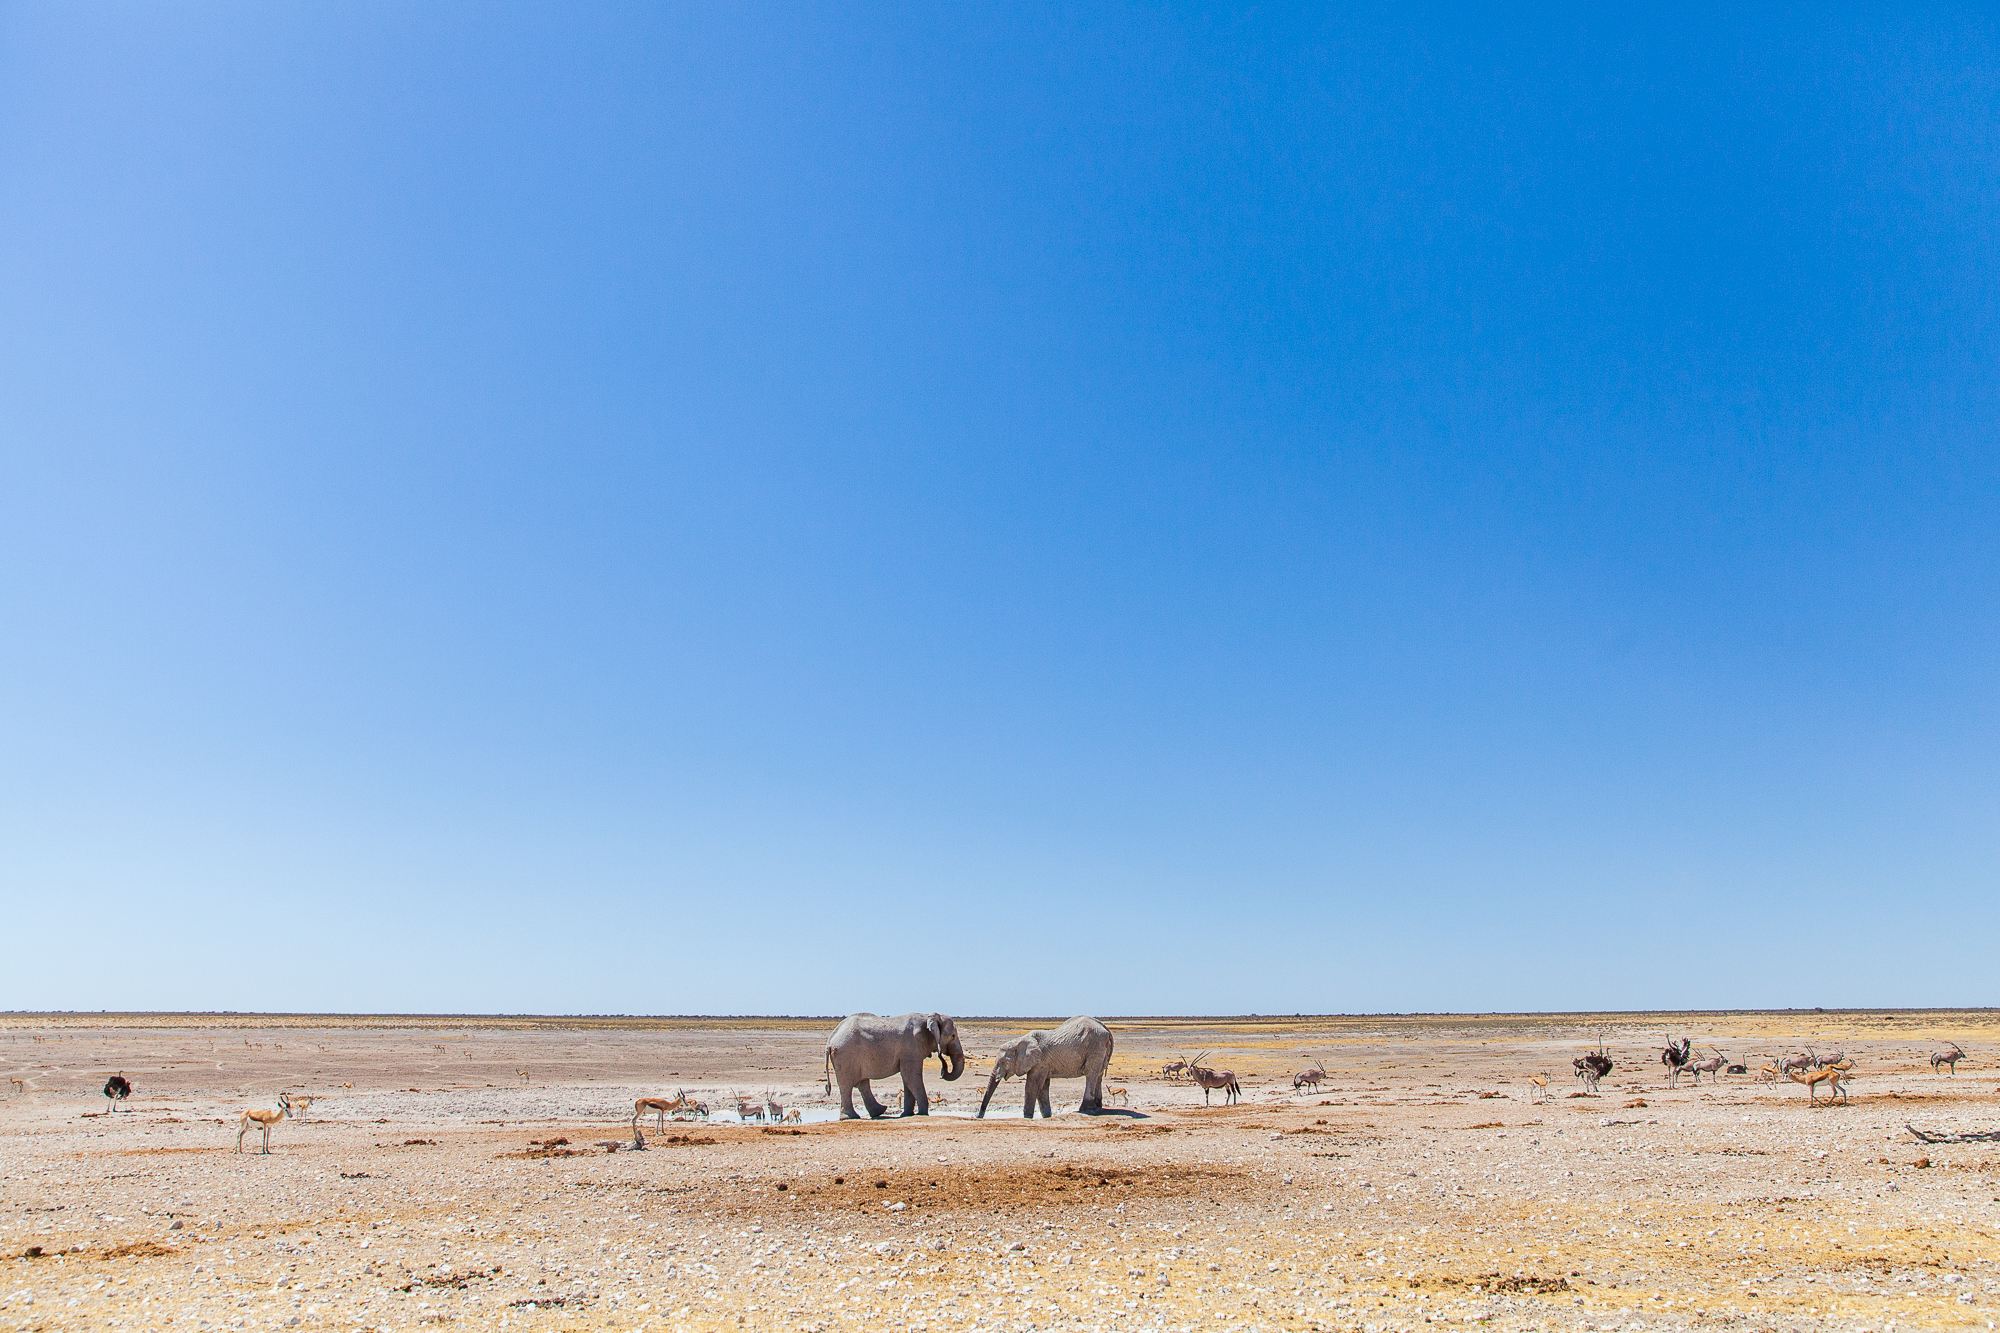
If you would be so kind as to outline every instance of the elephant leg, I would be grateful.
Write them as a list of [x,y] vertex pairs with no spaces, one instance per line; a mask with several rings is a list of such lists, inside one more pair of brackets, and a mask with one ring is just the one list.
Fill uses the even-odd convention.
[[1032,1120],[1035,1116],[1037,1105],[1037,1086],[1036,1075],[1031,1073],[1024,1079],[1024,1096],[1023,1119]]
[[860,1117],[853,1104],[853,1092],[857,1084],[844,1078],[840,1082],[841,1119],[856,1119]]
[[929,1116],[929,1103],[921,1064],[913,1075],[906,1066],[903,1072],[904,1103],[903,1116],[913,1115]]
[[1087,1114],[1095,1114],[1102,1111],[1102,1070],[1086,1072],[1084,1094],[1079,1110]]
[[1043,1118],[1052,1120],[1053,1114],[1051,1099],[1051,1087],[1052,1079],[1045,1077],[1041,1081],[1039,1087],[1039,1101]]
[[869,1079],[857,1080],[856,1086],[861,1094],[864,1106],[870,1119],[882,1118],[887,1112],[887,1108],[875,1098]]

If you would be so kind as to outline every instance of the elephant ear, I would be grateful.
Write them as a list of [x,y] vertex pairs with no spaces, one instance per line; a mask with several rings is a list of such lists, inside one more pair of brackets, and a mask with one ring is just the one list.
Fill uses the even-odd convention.
[[941,1015],[935,1013],[926,1016],[923,1024],[926,1035],[928,1054],[939,1054],[943,1048]]

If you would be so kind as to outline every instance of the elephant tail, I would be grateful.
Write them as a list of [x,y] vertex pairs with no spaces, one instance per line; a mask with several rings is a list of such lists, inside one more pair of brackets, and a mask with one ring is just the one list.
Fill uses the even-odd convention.
[[830,1097],[832,1092],[831,1063],[832,1047],[826,1047],[823,1070],[825,1094]]

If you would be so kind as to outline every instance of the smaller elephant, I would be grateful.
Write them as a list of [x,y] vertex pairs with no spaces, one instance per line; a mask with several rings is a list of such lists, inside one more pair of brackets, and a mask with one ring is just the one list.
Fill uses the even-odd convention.
[[996,1059],[978,1114],[982,1119],[997,1088],[1007,1077],[1022,1076],[1026,1083],[1023,1118],[1033,1119],[1038,1105],[1043,1117],[1052,1118],[1049,1084],[1052,1078],[1084,1077],[1086,1086],[1079,1110],[1089,1115],[1102,1111],[1102,1080],[1114,1050],[1111,1030],[1094,1017],[1077,1016],[1053,1030],[1033,1030],[1009,1043]]
[[903,1088],[902,1116],[928,1115],[930,1105],[924,1082],[924,1061],[933,1056],[940,1059],[942,1078],[953,1082],[964,1074],[965,1055],[953,1020],[944,1014],[912,1013],[889,1018],[859,1012],[843,1020],[829,1039],[824,1063],[829,1096],[838,1084],[842,1120],[859,1118],[853,1104],[853,1092],[858,1089],[870,1118],[881,1118],[887,1110],[873,1095],[869,1080],[900,1075]]

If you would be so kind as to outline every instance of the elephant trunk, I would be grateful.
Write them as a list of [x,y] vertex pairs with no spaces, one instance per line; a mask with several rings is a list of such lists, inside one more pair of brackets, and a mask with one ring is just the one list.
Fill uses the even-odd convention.
[[997,1069],[990,1077],[976,1118],[983,1118],[994,1094],[1001,1081],[1001,1075]]
[[962,1048],[948,1048],[940,1053],[942,1077],[945,1081],[956,1081],[964,1074],[965,1060]]

